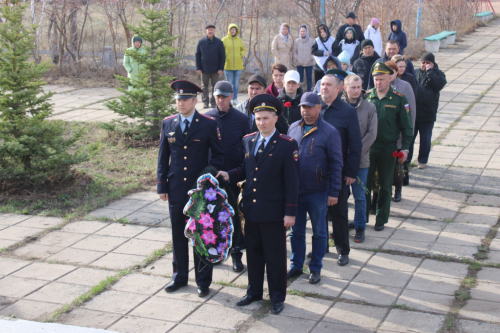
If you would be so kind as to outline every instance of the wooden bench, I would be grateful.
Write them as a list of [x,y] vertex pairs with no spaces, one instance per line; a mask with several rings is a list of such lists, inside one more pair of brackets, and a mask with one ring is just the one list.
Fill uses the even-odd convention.
[[447,48],[449,44],[455,44],[456,31],[443,31],[443,32],[430,36],[424,38],[426,52],[438,53],[440,48]]
[[476,16],[476,20],[479,21],[483,22],[487,22],[493,19],[493,17],[494,13],[491,11],[484,11],[486,12],[477,13]]

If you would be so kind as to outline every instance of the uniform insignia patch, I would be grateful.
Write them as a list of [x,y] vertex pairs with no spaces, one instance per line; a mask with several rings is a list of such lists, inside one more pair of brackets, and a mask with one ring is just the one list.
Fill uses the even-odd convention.
[[169,143],[175,143],[176,142],[176,138],[175,137],[171,137],[168,139]]
[[293,157],[295,161],[298,161],[299,159],[299,154],[298,150],[294,150],[293,153]]
[[176,133],[174,132],[169,132],[168,134],[171,136],[172,136]]
[[392,108],[396,109],[397,107],[395,105],[391,105],[387,104],[384,106],[387,108]]
[[244,155],[245,158],[249,158],[249,153],[245,153],[245,157]]
[[265,106],[266,104],[264,102],[260,105],[262,106]]
[[198,117],[197,119],[195,119],[196,122],[200,122],[199,121]]
[[249,134],[248,134],[244,136],[244,138],[247,137],[254,135],[259,132],[254,132]]
[[409,104],[405,104],[405,108],[407,113],[409,113],[410,109],[410,108]]
[[393,90],[394,94],[396,94],[398,96],[403,97],[404,95],[398,91],[397,90]]
[[178,91],[180,92],[178,93],[181,93],[182,95],[183,91],[182,89]]
[[217,135],[219,140],[221,140],[221,136],[219,128],[217,126]]
[[178,115],[172,115],[167,117],[166,117],[162,120],[165,120],[173,118],[177,116]]
[[294,140],[293,138],[284,134],[280,134],[279,137],[288,141],[293,142]]
[[[200,116],[202,116],[206,118],[211,120],[215,120],[215,118],[210,116],[208,116],[204,114],[200,114]],[[195,120],[198,121],[198,120],[199,119]]]

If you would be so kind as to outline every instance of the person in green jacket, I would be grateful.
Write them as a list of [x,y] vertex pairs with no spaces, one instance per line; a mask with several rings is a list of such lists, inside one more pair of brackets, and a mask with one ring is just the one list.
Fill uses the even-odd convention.
[[[129,80],[137,80],[140,69],[141,64],[133,59],[126,53],[123,61],[123,65],[127,71]],[[147,53],[141,46],[143,41],[141,37],[135,36],[132,39],[133,46],[127,49],[127,51],[134,51],[142,53]],[[131,86],[129,86],[129,91],[136,90]]]
[[370,149],[370,165],[366,183],[367,191],[366,199],[367,201],[367,209],[366,213],[368,222],[370,213],[371,193],[375,171],[378,171],[379,179],[379,187],[377,203],[375,231],[380,231],[384,230],[384,225],[388,222],[392,195],[392,186],[395,162],[397,157],[392,154],[397,153],[399,135],[402,134],[402,144],[401,146],[402,158],[399,158],[401,164],[407,160],[409,146],[413,136],[413,125],[410,113],[410,106],[405,96],[399,92],[390,87],[390,77],[394,72],[391,68],[384,63],[377,62],[372,65],[372,75],[374,79],[375,88],[367,91],[367,100],[375,105],[378,119],[378,127],[376,139]]
[[233,105],[238,105],[237,98],[239,87],[239,82],[243,68],[243,59],[246,54],[246,50],[242,40],[239,36],[240,31],[237,25],[233,23],[228,26],[228,34],[222,40],[225,50],[226,58],[224,72],[227,81],[233,85],[234,96],[233,97]]

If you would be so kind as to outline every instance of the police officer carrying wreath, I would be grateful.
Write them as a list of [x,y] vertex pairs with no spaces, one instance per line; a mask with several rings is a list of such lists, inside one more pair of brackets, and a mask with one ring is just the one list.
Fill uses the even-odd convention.
[[401,152],[403,152],[403,157],[399,159],[402,164],[407,159],[409,146],[413,136],[413,128],[408,101],[404,95],[390,87],[390,77],[394,72],[390,67],[383,63],[377,62],[372,67],[372,74],[374,78],[374,84],[375,88],[367,91],[368,95],[367,100],[375,105],[378,119],[378,124],[377,137],[370,150],[370,166],[368,174],[366,186],[368,190],[367,199],[367,222],[370,215],[371,190],[375,173],[378,169],[379,181],[379,190],[376,213],[376,218],[375,231],[382,231],[389,218],[394,170],[396,159],[393,154],[397,149],[397,143],[400,132],[402,135],[402,143]]
[[[187,218],[183,213],[183,209],[189,198],[188,193],[204,168],[209,164],[219,169],[224,163],[224,154],[215,118],[198,113],[195,108],[197,101],[197,93],[202,91],[199,87],[188,81],[179,80],[172,82],[171,87],[175,92],[176,105],[179,113],[165,118],[162,123],[158,160],[157,177],[157,192],[163,201],[169,201],[169,208],[172,227],[173,251],[173,270],[172,281],[164,287],[166,292],[172,292],[187,285],[189,266],[188,241],[184,234]],[[212,279],[212,267],[201,264],[199,258],[193,250],[196,282],[198,286],[198,296],[203,297],[209,295],[209,289]],[[209,150],[211,150],[211,156],[210,163],[208,163]]]
[[292,138],[277,131],[275,126],[283,107],[281,101],[272,95],[263,94],[253,97],[250,101],[249,108],[255,116],[255,121],[259,130],[248,135],[243,138],[244,154],[244,160],[241,166],[228,172],[220,171],[218,175],[222,175],[226,181],[233,183],[246,179],[243,195],[243,208],[245,220],[245,236],[248,267],[248,283],[247,294],[236,303],[237,306],[245,306],[262,299],[263,291],[264,273],[267,269],[267,275],[270,299],[273,303],[271,313],[278,314],[283,311],[287,285],[286,227],[294,226],[299,194],[299,155],[297,142]]

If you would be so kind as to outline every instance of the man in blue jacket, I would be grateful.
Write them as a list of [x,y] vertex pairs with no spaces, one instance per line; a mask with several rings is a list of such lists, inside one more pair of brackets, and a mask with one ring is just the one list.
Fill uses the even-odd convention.
[[347,188],[355,182],[357,177],[361,160],[362,142],[358,118],[355,108],[341,100],[340,88],[342,89],[339,77],[344,77],[348,74],[338,69],[329,70],[322,80],[320,93],[322,98],[322,109],[321,114],[324,120],[337,129],[340,133],[342,145],[343,166],[342,175],[342,187],[339,193],[337,204],[329,208],[332,219],[333,229],[333,238],[339,255],[338,264],[342,266],[346,265],[349,261],[349,254],[350,250],[349,241],[348,218],[347,199],[348,201]]
[[293,123],[289,129],[288,135],[299,142],[300,170],[300,177],[299,198],[295,224],[292,228],[291,239],[291,266],[287,273],[288,278],[302,274],[306,248],[305,235],[307,217],[309,213],[313,230],[312,245],[312,258],[309,264],[310,275],[308,281],[312,284],[320,283],[321,277],[322,262],[327,246],[327,233],[324,226],[328,206],[332,206],[337,203],[342,184],[342,171],[343,163],[341,138],[338,130],[333,127],[320,117],[321,107],[321,98],[313,92],[306,92],[301,98],[300,103],[302,119]]
[[216,105],[213,92],[215,84],[219,81],[219,75],[223,73],[225,62],[225,49],[221,40],[215,37],[215,26],[211,24],[206,26],[206,36],[199,40],[196,52],[196,68],[198,73],[201,74],[203,98],[204,108],[209,108],[209,83],[211,80],[212,90],[212,96],[210,99],[211,108],[216,108]]
[[[244,157],[242,138],[251,132],[248,125],[249,119],[247,115],[235,109],[230,105],[233,98],[233,88],[230,82],[226,81],[218,81],[214,88],[214,94],[217,107],[207,112],[206,115],[215,118],[218,126],[224,152],[225,156],[224,163],[220,170],[227,171],[237,168],[242,164]],[[244,266],[241,260],[242,256],[241,250],[244,249],[244,235],[240,232],[237,243],[231,253],[233,261],[233,271],[238,272],[243,271]],[[236,182],[228,184],[237,197],[241,191]]]

